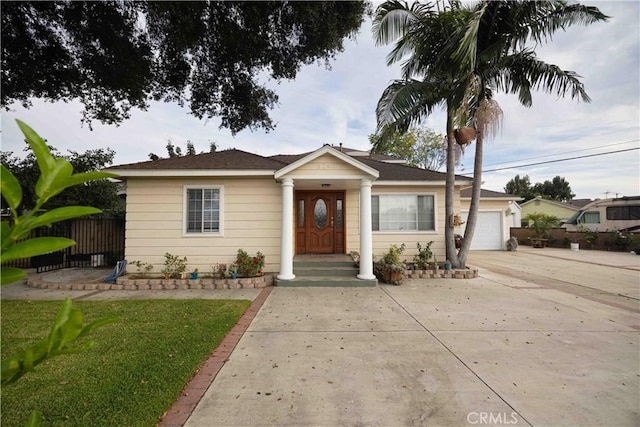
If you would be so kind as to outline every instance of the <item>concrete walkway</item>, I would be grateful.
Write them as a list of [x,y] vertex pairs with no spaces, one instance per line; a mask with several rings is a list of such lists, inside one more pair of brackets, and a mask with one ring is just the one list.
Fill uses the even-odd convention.
[[[640,256],[620,253],[521,248],[518,252],[474,252],[468,264],[480,267],[480,278],[468,280],[435,279],[406,281],[401,287],[383,285],[373,288],[274,288],[187,421],[188,426],[319,425],[360,425],[383,426],[429,425],[640,426]],[[224,297],[255,298],[260,290],[184,291],[48,291],[15,286],[2,287],[2,297],[55,298],[67,296],[78,299],[177,297],[181,298]]]

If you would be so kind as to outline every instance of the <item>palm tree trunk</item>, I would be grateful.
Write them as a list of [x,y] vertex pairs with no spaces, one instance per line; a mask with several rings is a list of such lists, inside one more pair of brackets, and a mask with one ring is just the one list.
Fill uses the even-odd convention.
[[455,140],[453,130],[453,113],[447,105],[447,122],[446,126],[447,138],[447,152],[446,175],[445,200],[445,239],[446,259],[449,260],[454,268],[458,268],[459,264],[457,251],[455,245],[455,237],[453,225],[454,205],[455,173]]
[[458,252],[459,268],[465,268],[469,249],[474,233],[477,220],[482,181],[483,146],[484,134],[484,129],[477,134],[476,143],[476,147],[474,163],[474,172],[472,188],[472,194],[462,246]]

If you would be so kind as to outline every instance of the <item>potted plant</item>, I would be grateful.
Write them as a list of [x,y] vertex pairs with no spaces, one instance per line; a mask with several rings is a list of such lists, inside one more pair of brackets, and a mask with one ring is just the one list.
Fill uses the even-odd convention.
[[237,264],[234,263],[229,266],[229,270],[228,275],[231,279],[236,279],[238,275],[238,268]]
[[359,267],[360,254],[356,251],[352,251],[348,253],[351,257],[357,268],[358,267]]
[[426,244],[424,249],[418,241],[417,244],[418,253],[414,256],[413,261],[416,269],[426,270],[429,265],[429,261],[433,255],[433,254],[430,248],[434,241],[431,241]]
[[379,279],[386,283],[398,285],[402,283],[403,274],[406,269],[406,265],[400,260],[400,255],[404,252],[405,246],[403,243],[399,248],[397,245],[392,245],[387,253],[384,254],[382,258],[374,263],[374,272]]
[[448,271],[451,270],[452,270],[452,263],[447,259],[444,264],[444,269]]

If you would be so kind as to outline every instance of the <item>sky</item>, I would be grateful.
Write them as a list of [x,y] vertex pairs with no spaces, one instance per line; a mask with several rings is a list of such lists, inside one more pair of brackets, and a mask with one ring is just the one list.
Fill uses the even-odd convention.
[[[503,111],[502,129],[495,138],[485,143],[483,175],[483,188],[502,192],[506,183],[516,175],[528,175],[532,184],[562,176],[570,185],[577,198],[599,198],[640,195],[640,27],[640,1],[582,1],[583,4],[596,6],[612,18],[607,22],[593,24],[587,27],[574,26],[556,33],[552,41],[535,49],[539,59],[579,73],[592,102],[586,103],[541,92],[534,92],[532,108],[521,107],[515,95],[497,94],[496,98]],[[193,142],[197,151],[208,151],[210,141],[215,141],[219,149],[234,148],[266,156],[278,154],[295,154],[316,150],[326,143],[364,150],[370,150],[368,138],[376,129],[375,107],[383,89],[394,79],[400,77],[400,65],[386,66],[386,57],[392,46],[376,47],[371,32],[371,22],[367,17],[355,39],[346,41],[344,51],[337,55],[330,68],[314,64],[303,67],[293,81],[267,82],[279,94],[279,105],[269,113],[277,125],[271,132],[245,130],[234,136],[226,129],[219,129],[219,119],[199,120],[177,104],[153,102],[147,111],[134,110],[130,118],[118,126],[93,123],[93,131],[81,124],[81,105],[76,102],[54,104],[35,99],[30,110],[16,104],[1,113],[1,149],[23,157],[25,144],[14,119],[23,120],[61,152],[111,147],[116,153],[114,165],[147,161],[150,152],[165,156],[168,139],[184,149],[187,141]],[[445,113],[437,110],[423,124],[440,133],[445,133]],[[457,171],[460,175],[472,174],[475,144],[470,145]],[[534,165],[530,164],[583,156],[587,158]],[[619,150],[624,152],[592,156]]]

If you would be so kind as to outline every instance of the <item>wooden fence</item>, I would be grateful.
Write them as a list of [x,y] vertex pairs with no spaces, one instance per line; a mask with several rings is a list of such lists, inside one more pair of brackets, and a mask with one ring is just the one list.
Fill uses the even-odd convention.
[[9,262],[6,266],[22,268],[35,268],[39,272],[71,267],[111,266],[124,257],[125,237],[125,220],[121,218],[78,218],[54,224],[50,227],[41,227],[32,231],[29,238],[48,236],[71,238],[77,244],[63,250],[31,258],[20,259]]
[[[568,231],[562,228],[552,228],[548,239],[547,246],[563,248],[569,248],[571,243],[578,243],[581,249],[588,249],[614,251],[630,251],[640,247],[640,233],[620,233],[616,231],[604,232],[590,232]],[[512,227],[509,234],[516,237],[520,245],[531,245],[529,238],[534,238],[535,234],[532,229]]]

